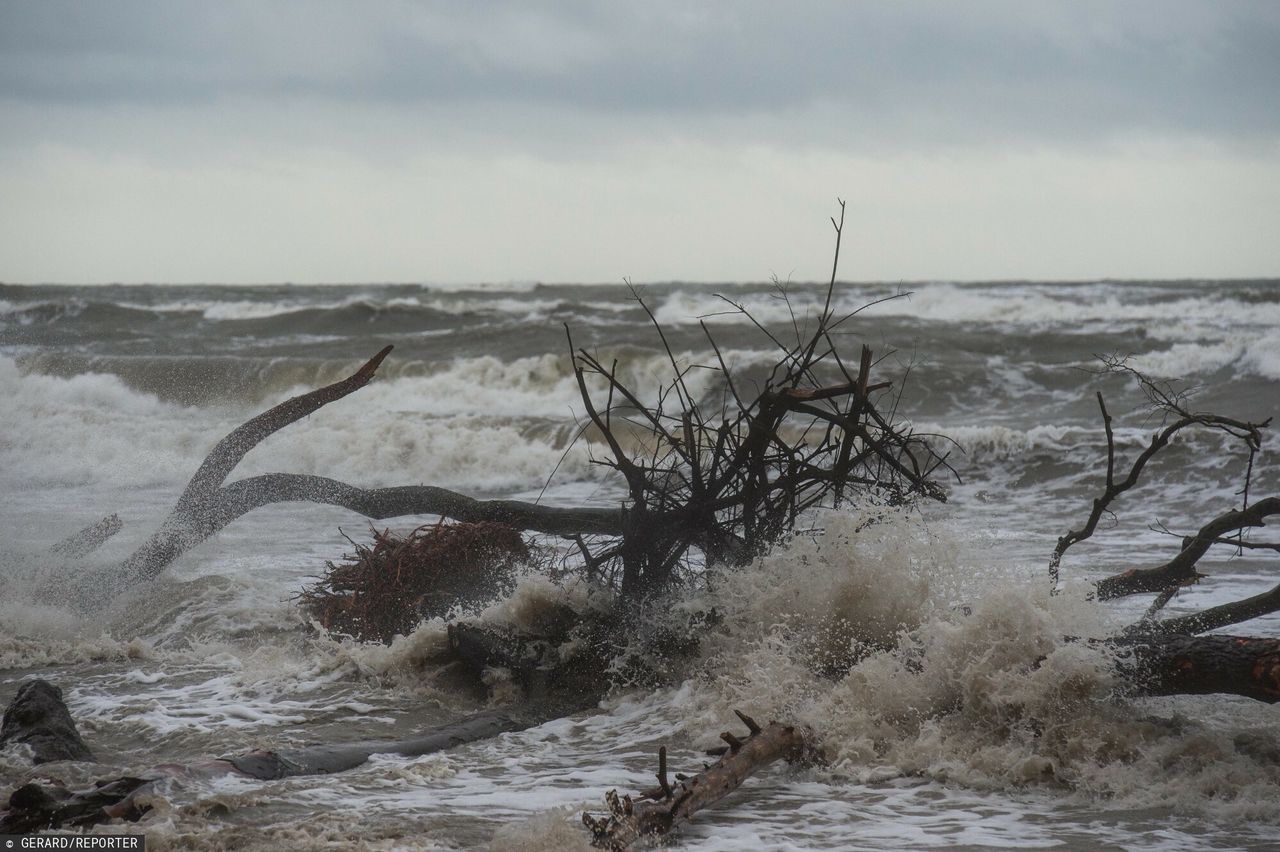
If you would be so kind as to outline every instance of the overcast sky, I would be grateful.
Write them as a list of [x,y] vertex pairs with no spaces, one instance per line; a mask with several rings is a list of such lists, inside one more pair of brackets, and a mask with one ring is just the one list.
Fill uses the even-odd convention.
[[11,282],[480,282],[818,279],[826,274],[836,196],[850,203],[842,277],[861,280],[1280,276],[1280,2],[1060,2],[812,3],[554,2],[0,2],[0,280]]

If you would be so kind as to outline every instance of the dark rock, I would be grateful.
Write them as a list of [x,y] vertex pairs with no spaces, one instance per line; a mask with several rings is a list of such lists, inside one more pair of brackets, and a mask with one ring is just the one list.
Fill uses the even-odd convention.
[[63,700],[61,690],[44,680],[36,679],[22,684],[13,700],[5,711],[0,729],[0,748],[13,743],[27,744],[33,750],[33,762],[37,764],[60,760],[93,761],[94,756],[79,734],[75,724]]

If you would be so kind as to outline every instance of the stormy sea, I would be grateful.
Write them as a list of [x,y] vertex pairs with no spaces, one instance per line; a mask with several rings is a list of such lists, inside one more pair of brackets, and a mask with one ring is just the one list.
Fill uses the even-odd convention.
[[[258,781],[229,777],[162,785],[141,823],[94,827],[94,833],[146,832],[150,849],[585,849],[581,812],[603,810],[603,793],[652,787],[657,747],[666,745],[674,771],[696,771],[734,710],[809,725],[828,760],[820,767],[767,769],[682,831],[678,849],[1244,849],[1280,847],[1280,708],[1234,695],[1130,697],[1102,647],[1076,638],[1111,635],[1143,615],[1151,595],[1098,603],[1090,581],[1131,567],[1161,564],[1177,552],[1180,537],[1241,502],[1250,453],[1217,433],[1184,434],[1156,458],[1091,539],[1066,553],[1060,593],[1051,594],[1047,564],[1057,538],[1084,521],[1105,477],[1106,443],[1096,393],[1104,392],[1121,460],[1134,458],[1160,423],[1132,381],[1097,374],[1098,356],[1126,357],[1134,368],[1192,391],[1190,406],[1257,422],[1280,413],[1280,280],[1151,282],[839,284],[833,294],[841,313],[877,301],[839,327],[850,361],[869,344],[899,419],[951,452],[946,502],[876,514],[856,501],[812,518],[813,531],[781,542],[718,592],[696,591],[670,608],[715,608],[721,624],[664,687],[614,690],[595,710],[416,759],[383,754],[344,774]],[[624,286],[517,285],[459,288],[374,284],[358,286],[0,286],[0,703],[36,675],[57,684],[99,762],[32,766],[21,746],[0,751],[0,797],[31,778],[58,777],[72,784],[262,748],[406,736],[480,709],[484,703],[441,687],[428,661],[445,641],[443,618],[430,619],[388,645],[330,635],[299,610],[294,596],[369,532],[366,520],[337,507],[290,503],[253,511],[176,561],[159,577],[95,605],[95,568],[119,563],[155,529],[216,440],[277,401],[344,377],[388,343],[396,347],[369,386],[266,439],[232,476],[282,471],[323,475],[361,486],[435,484],[471,494],[571,506],[618,506],[626,489],[580,429],[584,411],[569,363],[565,329],[642,391],[656,393],[673,369],[647,313]],[[668,283],[637,288],[681,364],[714,363],[704,327],[746,383],[777,359],[776,345],[821,310],[823,285]],[[1260,593],[1276,584],[1275,553],[1218,546],[1199,566],[1208,579],[1179,593],[1165,608],[1174,615]],[[520,624],[591,591],[531,571],[502,599],[468,602],[466,613],[493,624]],[[894,638],[836,678],[807,663],[835,618]],[[51,574],[49,545],[113,512],[124,529],[70,573]],[[1248,491],[1255,498],[1280,493],[1274,437],[1254,460]],[[1232,627],[1234,633],[1280,637],[1280,615]],[[692,391],[720,400],[713,371],[689,371]],[[405,532],[435,519],[410,516],[379,525]]]

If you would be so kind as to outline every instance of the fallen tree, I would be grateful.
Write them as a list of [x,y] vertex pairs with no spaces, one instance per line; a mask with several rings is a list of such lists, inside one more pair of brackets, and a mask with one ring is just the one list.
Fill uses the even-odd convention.
[[[157,531],[120,564],[101,573],[93,588],[112,594],[156,578],[171,562],[249,511],[277,502],[307,501],[342,506],[372,519],[422,515],[554,538],[564,543],[561,562],[612,594],[610,613],[539,636],[507,634],[465,623],[450,627],[451,666],[461,666],[463,679],[475,688],[482,668],[495,665],[510,671],[534,705],[563,713],[596,702],[611,670],[625,670],[630,680],[645,680],[645,647],[657,654],[691,652],[698,637],[647,636],[638,646],[634,640],[646,608],[676,587],[704,582],[706,565],[741,566],[793,529],[809,510],[867,494],[894,505],[946,496],[930,477],[947,463],[925,439],[896,424],[876,403],[892,383],[872,381],[873,352],[864,345],[856,369],[845,365],[833,335],[849,317],[834,310],[835,263],[824,303],[812,327],[785,343],[758,325],[777,350],[778,362],[752,396],[740,387],[709,330],[703,327],[715,364],[680,365],[651,311],[649,316],[671,362],[672,376],[651,405],[622,380],[615,366],[568,342],[586,419],[608,452],[599,462],[616,471],[627,486],[627,500],[619,507],[553,508],[520,501],[483,501],[441,488],[420,485],[367,489],[321,476],[275,473],[226,481],[246,454],[269,435],[367,386],[392,348],[386,346],[346,379],[285,401],[241,425],[214,445]],[[363,633],[371,608],[359,593],[380,587],[334,565],[325,588],[305,591],[302,600],[340,630]],[[53,549],[64,560],[91,553],[121,528],[114,516],[68,538]],[[383,574],[393,560],[400,571],[407,543],[382,538],[348,564]],[[314,765],[309,756],[202,761],[199,766],[271,772]],[[44,825],[60,824],[49,810],[83,821],[84,810],[28,789],[19,800],[33,805]],[[369,754],[366,744],[327,746],[318,772],[346,768]],[[720,399],[702,400],[692,392],[685,377],[695,368],[713,370],[720,379]],[[100,785],[130,797],[145,786],[116,778]],[[621,435],[638,424],[648,436],[638,449],[626,446]],[[467,730],[493,733],[510,729],[507,722],[487,719]],[[391,618],[391,630],[404,629],[408,613]],[[613,666],[624,647],[632,653],[627,665]],[[376,748],[404,753],[408,746],[381,743]],[[483,558],[472,567],[481,573],[493,566]],[[386,623],[370,637],[389,639]],[[837,223],[837,263],[844,207]],[[546,713],[523,713],[521,718],[542,719]],[[571,632],[573,652],[561,653]],[[427,550],[445,547],[436,539]]]
[[[1050,581],[1057,588],[1062,557],[1072,546],[1089,539],[1120,496],[1137,486],[1148,464],[1182,432],[1195,430],[1220,434],[1239,444],[1247,453],[1242,475],[1240,507],[1226,510],[1202,525],[1196,533],[1181,537],[1179,551],[1170,559],[1156,566],[1131,568],[1095,582],[1096,597],[1105,601],[1138,594],[1156,594],[1145,615],[1110,643],[1122,652],[1122,667],[1139,694],[1231,693],[1273,703],[1280,699],[1280,641],[1265,638],[1201,634],[1280,611],[1280,585],[1260,594],[1172,618],[1162,618],[1164,607],[1184,588],[1209,578],[1196,566],[1215,547],[1280,552],[1280,542],[1257,542],[1247,537],[1249,531],[1267,526],[1266,519],[1280,513],[1280,496],[1250,501],[1252,477],[1270,419],[1251,421],[1191,409],[1189,392],[1149,377],[1120,357],[1102,357],[1100,373],[1128,378],[1138,386],[1151,415],[1160,420],[1160,427],[1121,477],[1112,417],[1101,391],[1097,395],[1106,442],[1106,460],[1104,484],[1081,528],[1067,531],[1058,541],[1049,562]],[[1168,533],[1161,524],[1154,529]]]
[[[528,545],[549,543],[558,571],[576,574],[608,593],[609,607],[597,614],[570,613],[539,635],[455,622],[442,674],[465,688],[483,692],[480,675],[486,668],[501,667],[526,691],[525,704],[491,711],[414,741],[338,744],[297,752],[264,752],[179,765],[260,778],[351,768],[376,750],[416,755],[591,707],[618,671],[631,683],[662,680],[645,658],[691,654],[716,617],[710,611],[683,636],[650,631],[648,613],[674,593],[706,584],[710,565],[724,576],[810,521],[813,509],[837,507],[854,497],[894,507],[946,499],[936,475],[952,472],[938,437],[917,434],[895,419],[894,383],[872,379],[878,363],[870,347],[862,346],[855,367],[837,347],[839,328],[852,317],[835,312],[835,267],[821,309],[805,328],[793,313],[794,336],[784,338],[755,323],[776,354],[776,364],[752,393],[730,367],[709,328],[701,326],[711,353],[708,364],[681,364],[649,312],[672,372],[653,400],[622,380],[615,362],[568,342],[586,424],[603,454],[596,461],[615,472],[627,492],[622,505],[561,508],[510,500],[482,500],[426,484],[367,489],[326,477],[280,472],[227,481],[245,455],[268,436],[368,385],[392,349],[386,346],[346,379],[287,400],[236,428],[213,447],[158,530],[95,585],[112,593],[153,580],[178,558],[249,511],[283,501],[338,505],[375,520],[428,514],[447,521],[399,538],[383,532],[302,596],[302,603],[334,630],[384,642],[425,616],[442,614],[457,596],[484,596],[503,584],[503,566]],[[1161,610],[1179,589],[1202,578],[1196,564],[1213,546],[1280,548],[1244,538],[1280,510],[1280,497],[1249,501],[1247,472],[1242,503],[1204,524],[1169,562],[1100,579],[1094,587],[1100,600],[1148,592],[1157,596],[1145,618],[1108,642],[1134,695],[1229,692],[1268,702],[1280,701],[1280,639],[1198,635],[1280,609],[1280,589],[1188,616],[1160,619]],[[649,833],[664,833],[736,788],[752,772],[805,746],[805,736],[783,722],[761,727],[743,717],[752,733],[704,773],[672,786],[660,768],[660,797],[638,803],[612,797],[608,819],[589,823],[599,844],[618,849]],[[1064,533],[1050,559],[1050,575],[1056,589],[1065,552],[1090,538],[1121,496],[1137,485],[1149,462],[1185,430],[1206,429],[1226,435],[1249,449],[1250,472],[1268,424],[1191,411],[1185,397],[1112,358],[1104,368],[1134,379],[1165,423],[1126,471],[1121,470],[1110,414],[1099,394],[1106,440],[1105,484],[1082,527]],[[111,779],[74,802],[56,791],[22,788],[10,811],[45,827],[118,817],[159,776]],[[114,514],[53,548],[66,561],[89,554],[121,528]],[[713,395],[694,394],[687,379],[693,369],[710,370],[719,382]],[[459,558],[456,542],[498,540],[507,546]],[[849,658],[826,673],[836,677],[857,661]],[[835,223],[837,263],[842,220]],[[728,303],[754,324],[745,308]]]

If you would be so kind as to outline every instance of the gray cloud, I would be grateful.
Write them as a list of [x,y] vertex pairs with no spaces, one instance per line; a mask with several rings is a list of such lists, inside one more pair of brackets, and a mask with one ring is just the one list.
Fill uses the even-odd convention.
[[616,280],[755,279],[771,272],[821,278],[829,248],[825,220],[834,195],[849,197],[852,275],[871,278],[1164,277],[1274,274],[1280,259],[1274,235],[1280,224],[1280,3],[969,0],[958,2],[515,3],[303,2],[0,2],[0,260],[0,279],[30,281]]
[[180,105],[245,98],[287,101],[306,97],[353,105],[511,102],[643,116],[778,113],[825,104],[877,134],[958,138],[1011,134],[1041,138],[1104,136],[1128,130],[1272,138],[1280,131],[1275,82],[1280,78],[1280,5],[1266,2],[1058,3],[991,2],[886,4],[824,3],[629,4],[567,3],[544,4],[122,3],[5,2],[0,8],[0,97],[30,103]]

